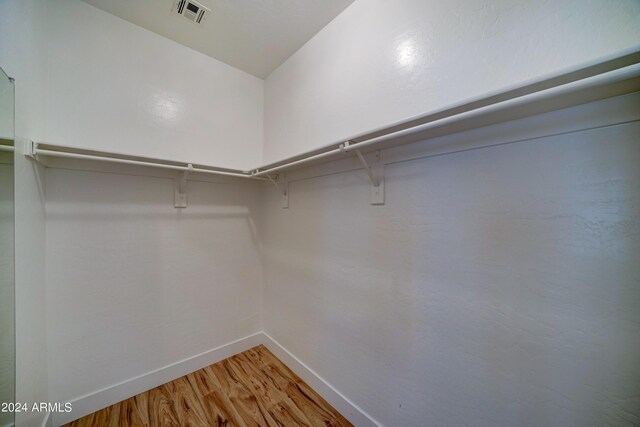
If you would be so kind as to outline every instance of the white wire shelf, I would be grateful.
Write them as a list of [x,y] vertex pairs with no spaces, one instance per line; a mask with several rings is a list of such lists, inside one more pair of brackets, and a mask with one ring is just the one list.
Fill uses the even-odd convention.
[[89,150],[44,143],[31,143],[26,155],[37,160],[42,156],[108,162],[176,170],[184,177],[190,173],[201,173],[227,176],[236,178],[270,180],[283,194],[283,206],[288,205],[288,189],[286,183],[277,179],[280,172],[347,156],[352,150],[361,162],[372,184],[372,204],[383,204],[384,177],[376,176],[376,170],[380,173],[379,165],[369,165],[361,153],[419,141],[443,134],[459,132],[609,98],[628,93],[640,91],[640,46],[622,53],[567,70],[478,98],[473,99],[433,112],[415,117],[339,141],[326,146],[247,170],[236,169],[110,152]]

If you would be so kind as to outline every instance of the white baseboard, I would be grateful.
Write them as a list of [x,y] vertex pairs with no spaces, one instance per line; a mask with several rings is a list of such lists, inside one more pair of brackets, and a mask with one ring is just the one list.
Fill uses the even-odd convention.
[[384,427],[367,413],[352,402],[321,377],[303,362],[292,354],[265,332],[263,332],[263,344],[279,359],[286,365],[339,412],[350,422],[357,427]]
[[72,400],[73,412],[47,414],[41,427],[57,427],[156,387],[242,352],[261,344],[265,345],[268,349],[356,427],[383,427],[380,423],[348,399],[305,364],[288,351],[270,336],[264,332],[260,332],[144,374]]
[[58,427],[69,422],[121,401],[171,381],[254,347],[264,342],[264,335],[260,332],[235,341],[144,374],[75,399],[71,401],[73,411],[68,413],[52,413],[51,418],[54,426]]

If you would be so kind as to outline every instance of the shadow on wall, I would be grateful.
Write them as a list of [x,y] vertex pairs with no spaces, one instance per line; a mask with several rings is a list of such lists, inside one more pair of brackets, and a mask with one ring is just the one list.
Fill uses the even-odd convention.
[[360,171],[291,182],[290,209],[281,210],[277,196],[270,197],[265,219],[265,331],[346,396],[385,425],[422,425],[426,420],[435,425],[631,425],[638,417],[637,387],[640,371],[636,362],[639,346],[637,305],[640,270],[635,256],[640,250],[638,197],[639,125],[634,122],[403,162],[385,167],[386,205],[369,206],[368,184]]
[[[49,353],[50,365],[56,367],[56,373],[51,376],[52,399],[73,399],[255,333],[261,329],[261,299],[262,266],[259,230],[260,218],[261,186],[250,183],[188,181],[188,208],[174,209],[174,179],[55,169],[47,169],[47,242],[48,328],[53,341]],[[73,382],[67,378],[75,372]]]

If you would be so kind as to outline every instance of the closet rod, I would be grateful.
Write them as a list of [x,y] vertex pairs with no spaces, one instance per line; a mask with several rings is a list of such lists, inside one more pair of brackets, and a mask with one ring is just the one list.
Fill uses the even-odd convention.
[[[33,155],[36,156],[41,155],[45,156],[88,160],[145,166],[182,171],[190,170],[188,166],[172,165],[150,162],[152,161],[143,161],[123,159],[103,156],[92,155],[72,153],[68,152],[39,149],[36,144],[33,150]],[[205,173],[228,176],[245,178],[264,179],[245,174],[240,172],[237,173],[231,172],[210,170],[196,167],[192,167],[189,172]]]
[[[267,180],[265,176],[272,173],[379,144],[391,140],[418,134],[437,128],[449,126],[452,133],[510,120],[594,101],[638,90],[637,80],[640,75],[640,45],[624,52],[532,81],[481,97],[470,99],[458,104],[425,115],[419,116],[362,134],[252,169],[242,170],[231,169],[217,170],[194,167],[194,172]],[[83,154],[70,152],[74,148],[43,144],[62,151],[41,149],[34,143],[29,155],[33,157],[39,154],[48,156],[73,158],[131,164],[186,171],[188,165],[174,165],[163,163],[168,161],[143,157],[136,157],[144,160],[133,160],[118,158],[121,154],[104,152],[104,156],[100,154]]]
[[341,148],[337,148],[332,150],[318,154],[309,156],[302,159],[287,163],[279,166],[264,170],[258,169],[252,173],[251,171],[253,177],[258,177],[270,174],[281,170],[290,168],[294,166],[304,164],[309,162],[336,155],[344,150]]
[[463,121],[494,113],[506,113],[511,110],[525,106],[534,102],[543,101],[553,98],[562,97],[576,91],[585,91],[612,80],[620,81],[640,76],[640,63],[627,67],[561,86],[553,88],[493,104],[439,119],[430,122],[358,142],[344,145],[341,149],[346,152],[360,149],[392,140],[420,133],[437,127],[454,124]]
[[[412,125],[403,129],[394,130],[375,137],[361,137],[353,138],[359,141],[348,140],[339,144],[338,148],[333,148],[335,144],[327,147],[328,151],[309,155],[294,161],[278,164],[267,165],[251,171],[252,175],[258,177],[273,173],[320,159],[368,147],[392,140],[424,132],[438,127],[454,125],[468,120],[481,118],[488,115],[504,114],[506,116],[512,111],[529,105],[533,103],[566,97],[568,99],[572,93],[589,91],[605,84],[622,81],[640,76],[640,64],[636,63],[627,66],[573,81],[563,81],[561,85],[551,87],[525,94],[520,93],[513,98],[504,100],[467,110],[459,111],[444,117],[437,117],[441,114],[433,114],[433,119],[425,123]],[[640,56],[636,54],[633,59],[636,61],[640,60]],[[485,126],[492,123],[485,123],[475,127]]]
[[4,145],[0,145],[0,151],[12,152],[14,151],[14,147],[12,146]]

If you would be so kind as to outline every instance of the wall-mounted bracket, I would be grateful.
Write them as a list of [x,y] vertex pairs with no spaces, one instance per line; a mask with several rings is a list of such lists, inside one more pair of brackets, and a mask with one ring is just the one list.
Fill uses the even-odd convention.
[[178,177],[175,181],[174,200],[174,208],[187,208],[187,188],[188,184],[187,181],[189,173],[193,171],[193,165],[189,163],[187,167],[184,171],[180,172]]
[[370,190],[371,202],[372,205],[384,205],[384,165],[380,161],[380,154],[378,150],[375,154],[375,164],[370,165],[360,151],[361,150],[354,150],[357,156],[363,165],[371,184]]
[[284,174],[276,174],[275,179],[270,176],[272,175],[266,174],[267,177],[276,188],[282,195],[281,204],[282,202],[282,208],[289,208],[289,185]]
[[25,140],[24,145],[24,156],[29,159],[30,159],[38,163],[44,167],[49,167],[48,162],[42,158],[38,156],[38,143],[31,140]]
[[38,160],[36,156],[37,144],[36,142],[30,140],[26,140],[24,144],[24,153],[25,157],[32,159],[37,161]]

